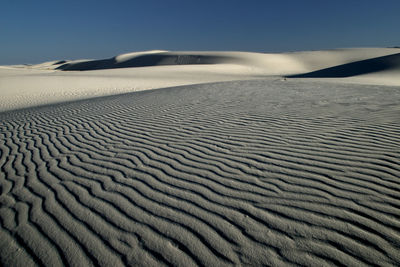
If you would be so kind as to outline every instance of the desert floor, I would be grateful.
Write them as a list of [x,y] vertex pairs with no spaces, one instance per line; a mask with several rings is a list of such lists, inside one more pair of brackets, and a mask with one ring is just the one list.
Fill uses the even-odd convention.
[[[29,91],[26,75],[20,97],[14,98],[12,92],[6,92],[9,102],[3,101],[0,117],[0,263],[5,266],[127,266],[226,266],[230,265],[275,266],[303,265],[324,266],[399,266],[400,262],[400,92],[398,85],[378,84],[389,76],[399,69],[393,68],[381,75],[377,72],[369,74],[367,79],[357,75],[351,82],[338,78],[304,78],[251,75],[242,73],[238,67],[237,72],[228,75],[221,70],[207,83],[187,78],[168,88],[126,93],[129,84],[118,81],[122,89],[104,95],[92,93],[62,101],[63,92],[39,102],[42,91]],[[18,68],[3,69],[10,85],[16,87],[17,82],[10,73],[19,72]],[[40,79],[55,72],[42,70]],[[140,84],[148,89],[150,78]],[[29,70],[32,76],[41,70]],[[30,94],[21,96],[26,87]],[[55,80],[43,84],[53,86]],[[4,79],[0,87],[7,87]],[[58,87],[67,91],[65,84]],[[162,85],[169,76],[165,74]]]

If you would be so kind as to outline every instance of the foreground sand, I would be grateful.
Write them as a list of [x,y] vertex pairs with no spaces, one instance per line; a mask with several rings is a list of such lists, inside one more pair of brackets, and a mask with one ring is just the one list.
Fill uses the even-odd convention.
[[1,192],[0,199],[0,262],[6,266],[18,265],[75,266],[169,265],[184,266],[266,265],[363,266],[373,265],[395,266],[400,264],[400,91],[395,87],[349,84],[294,79],[282,80],[265,79],[196,85],[132,93],[0,113]]

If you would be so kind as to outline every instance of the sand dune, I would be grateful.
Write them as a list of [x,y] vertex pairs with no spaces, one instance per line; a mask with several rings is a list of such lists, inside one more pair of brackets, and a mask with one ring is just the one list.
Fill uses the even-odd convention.
[[400,94],[397,88],[366,85],[336,84],[290,79],[286,81],[257,80],[195,85],[133,93],[0,113],[1,188],[0,203],[0,259],[2,264],[10,266],[19,264],[52,266],[69,265],[89,266],[158,265],[194,266],[262,265],[283,266],[288,265],[395,266],[400,264],[400,113],[398,106]]
[[303,72],[310,70],[319,69],[377,57],[398,53],[399,49],[367,48],[359,48],[357,49],[342,49],[322,51],[283,53],[274,54],[268,53],[228,52],[209,52],[197,51],[184,52],[154,51],[140,52],[124,54],[109,59],[95,60],[82,60],[69,62],[65,61],[64,64],[59,65],[59,62],[52,63],[56,69],[70,71],[83,71],[105,69],[158,66],[171,65],[225,64],[249,65],[249,66],[262,68],[270,74],[275,73],[282,75],[286,72]]
[[207,64],[228,63],[233,62],[235,58],[227,56],[217,55],[210,56],[198,54],[170,53],[172,52],[160,52],[156,53],[152,53],[136,55],[127,58],[126,56],[121,59],[121,57],[115,57],[110,59],[87,61],[72,63],[67,63],[60,65],[57,69],[69,71],[82,71],[89,70],[108,69],[117,68],[140,67],[171,65],[182,65]]
[[396,70],[400,71],[400,53],[391,55],[369,59],[358,61],[336,66],[311,72],[302,74],[293,75],[287,77],[296,78],[317,78],[321,77],[330,78],[339,78],[356,76],[379,72],[392,70]]
[[[358,48],[320,51],[268,54],[243,52],[184,52],[150,51],[130,53],[103,60],[51,61],[36,65],[4,66],[0,68],[0,111],[16,109],[54,103],[122,93],[174,86],[227,81],[257,79],[261,78],[272,79],[278,79],[283,76],[302,77],[308,73],[333,73],[338,73],[338,68],[346,68],[347,78],[343,78],[341,82],[387,85],[396,86],[400,85],[400,70],[396,67],[392,69],[390,62],[397,60],[395,55],[399,53],[399,49],[391,48]],[[385,63],[388,68],[381,72]]]
[[[154,66],[176,65],[231,64],[250,66],[254,68],[260,68],[265,75],[283,75],[286,73],[301,73],[349,63],[398,53],[399,49],[387,48],[359,48],[357,49],[342,49],[322,51],[283,53],[272,54],[268,53],[228,52],[211,52],[197,51],[183,52],[153,51],[140,52],[124,54],[109,59],[95,60],[89,60],[49,62],[46,66],[49,67],[49,63],[56,69],[70,71],[82,71],[106,69],[147,67]],[[43,64],[34,66],[36,67],[43,68]]]

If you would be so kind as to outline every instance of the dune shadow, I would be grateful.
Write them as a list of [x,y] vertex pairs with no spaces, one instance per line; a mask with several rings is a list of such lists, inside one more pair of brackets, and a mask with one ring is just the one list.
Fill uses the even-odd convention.
[[173,65],[183,65],[206,64],[213,64],[228,63],[234,61],[234,57],[224,56],[219,56],[197,55],[196,54],[190,55],[168,54],[161,53],[155,54],[141,55],[122,62],[118,62],[115,57],[108,59],[98,60],[94,60],[72,63],[67,63],[62,65],[57,68],[58,70],[71,71],[84,71],[93,70],[110,69],[121,68],[144,67],[152,66]]
[[67,62],[66,60],[60,60],[56,62],[51,65],[58,65],[63,64]]
[[387,70],[400,68],[400,53],[395,54],[354,62],[345,64],[323,69],[315,71],[302,74],[298,74],[294,75],[286,76],[288,78],[341,78],[354,76],[371,73]]

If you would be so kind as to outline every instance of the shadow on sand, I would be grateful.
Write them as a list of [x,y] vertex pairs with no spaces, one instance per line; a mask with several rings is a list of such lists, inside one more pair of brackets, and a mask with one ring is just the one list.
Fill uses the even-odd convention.
[[81,62],[69,63],[64,64],[56,69],[67,71],[86,71],[90,70],[113,69],[118,68],[141,67],[153,66],[170,65],[182,65],[205,64],[213,64],[228,63],[234,61],[233,57],[226,56],[222,56],[192,55],[182,55],[172,54],[161,53],[157,54],[141,55],[127,60],[126,61],[118,62],[115,57],[109,59],[85,61]]
[[380,57],[359,61],[336,66],[315,71],[307,73],[287,76],[285,77],[289,78],[341,78],[354,76],[376,72],[388,70],[393,69],[400,69],[400,53],[396,54]]

